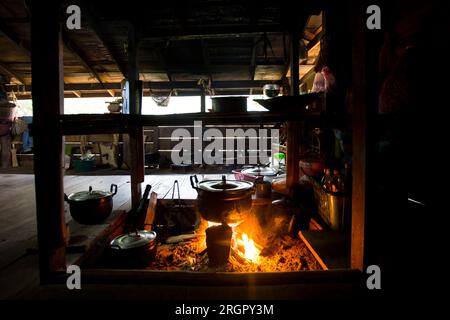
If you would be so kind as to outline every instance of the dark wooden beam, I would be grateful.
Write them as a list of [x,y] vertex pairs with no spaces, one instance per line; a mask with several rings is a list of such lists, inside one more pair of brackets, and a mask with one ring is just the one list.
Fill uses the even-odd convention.
[[[351,268],[364,271],[370,265],[376,264],[382,268],[395,261],[405,261],[413,256],[404,256],[405,252],[411,253],[416,250],[398,252],[397,247],[403,249],[402,242],[406,247],[409,242],[403,239],[404,232],[395,230],[404,226],[405,222],[403,218],[398,217],[398,209],[403,210],[406,196],[403,192],[405,182],[400,174],[389,178],[387,189],[399,186],[398,192],[393,195],[386,191],[380,191],[378,176],[384,168],[382,164],[376,162],[380,158],[378,134],[383,130],[376,126],[379,119],[378,108],[380,88],[378,62],[379,55],[384,39],[384,31],[368,30],[365,25],[366,19],[362,13],[365,8],[362,3],[357,5],[352,5],[349,14],[351,25],[349,33],[344,31],[345,36],[351,35],[351,63],[352,75],[351,80],[352,132],[352,180]],[[324,14],[327,18],[326,33],[341,21],[331,14]],[[404,159],[390,158],[389,165],[396,164],[395,168],[404,164]],[[385,226],[385,221],[380,215],[380,209],[384,212],[385,216],[392,216],[389,227]],[[339,50],[340,41],[333,46],[334,50],[330,55]],[[384,204],[379,204],[382,197]],[[342,58],[336,64],[342,63]]]
[[169,68],[166,56],[167,48],[160,48],[158,51],[159,59],[160,57],[161,66],[164,71],[166,74],[169,81],[173,81],[171,71]]
[[67,31],[63,30],[62,37],[64,45],[76,56],[81,63],[92,75],[99,83],[103,85],[103,81],[102,81],[101,77],[90,62],[83,50],[71,39],[70,38]]
[[6,38],[15,45],[15,47],[19,49],[22,53],[28,57],[30,57],[31,56],[30,49],[27,44],[18,37],[1,19],[0,22],[0,35],[1,35]]
[[154,40],[164,38],[169,38],[172,40],[184,40],[207,39],[219,38],[221,39],[241,37],[252,37],[266,33],[278,33],[287,31],[287,27],[280,24],[251,24],[247,25],[214,26],[203,27],[173,28],[154,28],[154,27],[144,30],[143,36],[143,40]]
[[[133,127],[129,134],[129,138],[128,163],[131,169],[130,178],[132,207],[136,208],[140,201],[142,191],[141,188],[141,183],[144,182],[144,151],[143,130],[142,126]],[[138,61],[139,41],[140,41],[138,33],[133,25],[129,28],[128,39],[128,59],[129,103],[129,113],[136,116],[142,114],[142,102],[143,82],[139,80],[139,68]]]
[[246,124],[277,123],[285,121],[307,121],[313,125],[322,126],[326,124],[330,124],[338,126],[345,126],[349,125],[350,121],[348,116],[343,116],[309,115],[296,112],[256,112],[222,114],[220,113],[192,113],[171,115],[169,118],[167,115],[143,115],[115,114],[97,114],[69,115],[61,116],[64,134],[80,134],[87,133],[91,131],[97,133],[128,132],[134,126],[153,126],[164,125],[162,126],[192,125],[194,121],[201,121],[205,124]]
[[[206,39],[201,39],[202,55],[203,59],[203,63],[206,70],[206,72],[208,75],[208,80],[211,84],[213,80],[211,70],[211,65],[208,48],[207,41]],[[215,95],[214,89],[213,88],[209,88],[211,89],[209,93],[209,94],[214,95]]]
[[315,34],[314,38],[311,39],[306,46],[306,50],[310,50],[313,46],[317,44],[317,42],[319,42],[322,37],[324,33],[323,27],[320,27],[317,33]]
[[20,23],[27,24],[25,23],[30,23],[30,18],[28,17],[3,17],[2,20],[5,23],[13,23],[17,24]]
[[[225,81],[212,81],[212,88],[219,89],[261,89],[267,82],[281,84],[281,81],[251,80],[229,80]],[[143,82],[144,89],[165,90],[177,89],[196,90],[200,90],[200,88],[197,81],[160,81],[158,82]],[[103,83],[103,85],[98,83],[72,83],[64,85],[64,91],[76,91],[121,90],[121,86],[120,83]],[[31,86],[29,85],[22,86],[22,85],[17,86],[11,85],[8,87],[12,87],[18,90],[27,92],[31,91]]]
[[108,51],[115,64],[116,64],[119,70],[122,74],[124,78],[127,78],[128,72],[127,68],[126,63],[122,61],[120,57],[115,48],[111,45],[112,41],[109,37],[107,37],[103,27],[101,25],[94,17],[90,10],[89,6],[85,5],[83,0],[82,6],[82,10],[84,19],[85,19],[92,30],[96,35],[102,44]]
[[7,74],[8,75],[13,77],[17,80],[22,84],[25,84],[25,82],[21,75],[18,75],[17,72],[13,71],[10,67],[5,64],[1,62],[0,63],[0,71]]
[[250,71],[250,79],[253,81],[255,77],[256,68],[257,62],[257,55],[258,39],[256,38],[254,38],[253,44],[251,52]]
[[203,89],[201,92],[201,113],[206,112],[206,99],[205,92]]
[[66,238],[66,229],[64,213],[63,184],[63,140],[59,130],[59,118],[63,113],[63,52],[59,2],[46,7],[37,1],[32,1],[31,28],[32,62],[33,95],[34,164],[37,222],[39,253],[39,263],[41,283],[48,283],[56,272],[64,272],[66,268],[65,250]]

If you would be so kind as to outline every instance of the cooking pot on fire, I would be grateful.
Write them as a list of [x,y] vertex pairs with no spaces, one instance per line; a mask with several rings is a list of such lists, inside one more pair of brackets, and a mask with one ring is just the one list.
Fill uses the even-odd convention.
[[68,196],[64,194],[65,201],[69,203],[71,216],[76,221],[82,224],[96,224],[101,222],[107,218],[111,214],[113,207],[113,197],[117,192],[117,185],[111,183],[110,191],[92,190],[91,185],[88,191],[82,191],[73,193]]
[[241,223],[247,216],[250,212],[252,205],[252,195],[254,184],[248,181],[227,180],[223,175],[221,180],[205,180],[199,183],[196,175],[190,176],[191,186],[198,192],[197,205],[198,211],[203,218],[209,221],[218,223],[235,224]]

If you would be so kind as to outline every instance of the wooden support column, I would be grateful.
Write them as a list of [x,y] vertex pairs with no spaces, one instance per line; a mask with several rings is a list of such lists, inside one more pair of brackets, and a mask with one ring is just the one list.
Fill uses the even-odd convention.
[[32,1],[31,6],[32,79],[33,119],[34,143],[34,160],[36,203],[39,255],[40,278],[42,283],[48,283],[53,273],[60,271],[65,271],[65,239],[66,229],[64,215],[63,184],[63,141],[59,128],[58,118],[63,112],[64,85],[63,80],[63,48],[62,44],[59,1],[55,2],[50,6],[46,6],[37,1]]
[[291,96],[298,96],[299,94],[299,45],[300,33],[297,29],[291,32],[290,50],[290,54],[291,60],[290,59],[291,81]]
[[375,177],[375,164],[371,163],[371,159],[376,159],[378,145],[376,140],[374,123],[378,113],[378,97],[379,93],[378,74],[378,62],[382,39],[382,32],[368,30],[365,24],[364,6],[360,4],[351,7],[352,34],[352,98],[351,102],[353,111],[352,118],[353,133],[352,186],[352,219],[351,242],[351,267],[364,271],[369,264],[373,264],[370,245],[375,248],[381,244],[375,240],[379,237],[380,229],[374,229],[374,215],[379,217],[379,212],[374,212],[376,204],[379,199],[374,198],[377,191]]
[[[133,208],[138,206],[141,196],[141,184],[144,180],[145,171],[144,164],[144,153],[143,126],[132,128],[129,135],[129,163],[131,171],[131,198]],[[128,64],[129,96],[129,114],[142,114],[142,104],[143,82],[139,81],[138,52],[138,46],[139,40],[134,26],[130,26],[128,37]]]
[[206,91],[202,90],[201,95],[201,112],[206,112],[206,99],[205,92]]
[[[287,170],[287,179],[286,181],[288,189],[292,192],[292,188],[299,182],[299,168],[300,146],[300,139],[301,131],[299,122],[288,122],[287,129]],[[290,61],[291,79],[290,92],[292,96],[299,96],[299,50],[298,46],[299,42],[299,32],[294,30],[291,34],[290,51],[291,63]]]

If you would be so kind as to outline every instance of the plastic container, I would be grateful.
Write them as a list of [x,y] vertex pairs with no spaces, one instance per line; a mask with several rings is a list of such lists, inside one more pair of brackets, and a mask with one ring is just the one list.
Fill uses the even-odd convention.
[[78,159],[73,161],[74,165],[75,172],[87,172],[91,171],[95,168],[96,164],[96,160],[95,159],[83,160]]

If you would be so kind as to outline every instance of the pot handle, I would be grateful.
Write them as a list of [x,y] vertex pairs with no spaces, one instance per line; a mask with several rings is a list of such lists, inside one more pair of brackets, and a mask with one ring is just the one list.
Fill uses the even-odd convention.
[[116,184],[111,184],[110,191],[112,194],[113,197],[117,192],[118,187],[117,186]]
[[193,189],[197,189],[198,187],[198,177],[197,179],[196,175],[192,175],[191,177],[190,175],[190,182]]
[[68,198],[67,194],[64,193],[64,201],[69,202],[69,198]]

